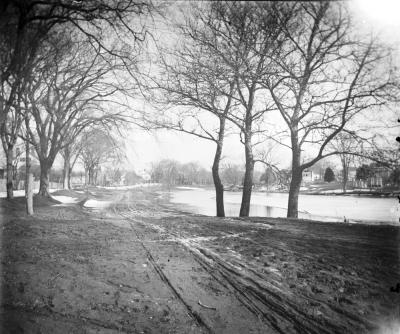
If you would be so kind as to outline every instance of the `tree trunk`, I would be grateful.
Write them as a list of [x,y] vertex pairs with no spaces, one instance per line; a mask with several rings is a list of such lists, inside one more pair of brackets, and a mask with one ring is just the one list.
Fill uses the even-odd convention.
[[301,149],[298,142],[298,126],[297,121],[292,124],[291,132],[292,162],[292,175],[289,190],[288,204],[287,215],[288,218],[298,218],[298,199],[301,185],[303,168],[302,170],[300,163],[301,159]]
[[299,195],[302,179],[302,172],[303,170],[300,165],[300,148],[297,147],[297,138],[295,135],[292,139],[292,176],[289,189],[288,205],[287,216],[289,218],[298,218],[298,201]]
[[71,170],[70,161],[70,155],[68,151],[69,150],[64,150],[64,157],[63,176],[62,174],[63,182],[63,189],[71,189],[70,186],[70,174]]
[[293,168],[293,165],[292,167],[292,178],[290,184],[289,192],[288,205],[287,217],[290,218],[298,218],[298,201],[299,193],[301,185],[302,177],[302,170],[298,167]]
[[343,171],[343,178],[342,183],[343,191],[345,194],[347,190],[348,176],[348,169],[346,166]]
[[64,163],[63,178],[63,189],[71,189],[70,182],[70,174],[71,168],[70,168],[67,163],[67,167]]
[[41,160],[40,163],[40,183],[38,195],[46,197],[50,197],[49,190],[49,184],[50,164],[46,161]]
[[70,167],[68,173],[68,189],[72,189],[71,183],[72,167]]
[[345,156],[341,158],[342,165],[343,171],[342,188],[344,193],[346,193],[347,187],[348,178],[348,174],[349,162],[348,164],[347,160]]
[[[220,122],[218,137],[217,146],[215,154],[212,168],[212,172],[213,180],[215,188],[216,196],[216,209],[217,217],[225,217],[224,202],[224,190],[222,182],[219,173],[219,166],[221,159],[222,152],[225,133],[225,126],[226,118],[225,120],[225,114],[219,118],[219,124]],[[226,112],[229,110],[230,100],[226,107]]]
[[13,152],[13,148],[12,146],[7,148],[6,157],[6,171],[7,177],[6,181],[7,199],[12,199],[13,197],[13,174],[14,176],[13,169],[13,162],[14,156]]
[[251,144],[251,137],[246,134],[245,141],[245,156],[246,160],[245,167],[245,173],[243,185],[242,199],[240,211],[239,216],[242,217],[249,217],[251,197],[253,182],[254,162]]
[[94,181],[95,175],[94,175],[95,173],[94,168],[89,168],[88,171],[88,185],[94,185]]
[[219,175],[219,164],[221,159],[222,149],[222,141],[220,140],[217,144],[217,148],[215,154],[214,160],[212,168],[212,174],[215,187],[216,197],[216,211],[217,217],[225,217],[224,204],[224,190],[222,182]]

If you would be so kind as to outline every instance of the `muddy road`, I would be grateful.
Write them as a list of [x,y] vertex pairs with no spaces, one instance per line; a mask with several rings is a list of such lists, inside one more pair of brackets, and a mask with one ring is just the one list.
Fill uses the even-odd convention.
[[94,188],[86,192],[61,192],[54,194],[75,198],[76,204],[62,204],[51,201],[38,202],[34,218],[24,216],[22,200],[1,201],[1,288],[1,333],[399,333],[400,293],[390,290],[400,281],[399,254],[400,229],[392,226],[345,225],[296,220],[261,218],[215,218],[179,212],[167,203],[167,194],[154,189],[112,190]]

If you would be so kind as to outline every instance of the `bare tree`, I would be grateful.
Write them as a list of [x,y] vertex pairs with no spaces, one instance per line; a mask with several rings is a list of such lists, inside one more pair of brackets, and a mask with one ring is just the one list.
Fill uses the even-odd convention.
[[227,184],[234,187],[241,185],[242,185],[243,179],[244,169],[243,171],[243,166],[238,165],[229,163],[227,163],[223,165],[222,170],[222,178],[226,184]]
[[[14,6],[17,2],[6,1],[0,8],[0,83],[1,87],[0,98],[0,122],[1,132],[7,132],[9,136],[12,130],[16,128],[7,128],[9,118],[16,118],[16,109],[20,102],[20,95],[25,83],[24,81],[29,77],[32,69],[32,63],[40,43],[40,38],[42,30],[41,25],[35,22],[31,26],[27,27],[21,22],[25,20],[18,15],[25,16],[22,12],[22,7],[28,7],[27,4],[23,5],[21,0],[21,13],[17,14],[18,10]],[[15,115],[8,115],[12,113]]]
[[282,29],[276,13],[281,13],[280,19],[285,22],[291,15],[290,7],[283,6],[280,4],[263,2],[259,3],[251,2],[247,3],[239,2],[213,2],[211,5],[213,18],[204,23],[209,25],[215,37],[210,41],[219,40],[218,44],[214,45],[208,40],[208,44],[213,48],[213,52],[228,66],[234,77],[235,89],[232,102],[237,106],[225,117],[231,122],[237,126],[240,131],[240,135],[245,151],[245,170],[240,216],[249,216],[255,159],[254,154],[254,146],[263,141],[262,136],[265,132],[264,123],[264,115],[276,108],[270,101],[263,99],[263,88],[260,84],[262,78],[270,74],[270,56],[280,52]]
[[[0,102],[0,132],[6,131],[3,125],[7,120],[10,108],[14,106],[19,87],[24,86],[32,71],[32,60],[36,58],[39,51],[47,39],[61,28],[71,31],[77,30],[96,51],[100,49],[106,53],[118,57],[125,66],[129,73],[133,74],[132,69],[132,59],[137,55],[134,51],[136,44],[144,39],[146,32],[142,24],[137,22],[138,18],[152,13],[156,10],[151,1],[142,1],[120,0],[113,1],[101,0],[73,1],[49,0],[45,1],[7,0],[0,5],[0,83],[1,87]],[[110,43],[114,36],[121,43]]]
[[[218,44],[215,33],[207,23],[213,14],[208,4],[202,4],[198,6],[193,6],[191,11],[185,14],[185,22],[175,25],[180,41],[172,47],[160,49],[159,66],[159,72],[152,79],[159,94],[153,95],[151,99],[164,106],[164,117],[156,116],[156,120],[152,119],[151,123],[157,127],[177,130],[215,143],[216,147],[212,168],[212,172],[216,194],[216,216],[221,217],[225,216],[223,195],[224,189],[219,173],[220,164],[225,136],[227,135],[226,118],[232,107],[232,97],[234,93],[234,78],[231,74],[229,68],[221,57],[215,52],[214,47],[221,47],[215,45],[209,46],[210,43]],[[209,121],[209,114],[214,121]]]
[[114,136],[112,136],[111,132],[104,128],[95,128],[97,127],[86,130],[82,135],[81,144],[82,149],[79,157],[84,165],[87,185],[97,185],[97,175],[102,165],[110,162],[115,163],[120,162],[123,156],[121,147]]
[[[274,14],[279,6],[268,3],[237,3],[222,1],[191,6],[190,18],[181,29],[181,34],[187,38],[186,45],[173,55],[178,60],[172,65],[163,63],[164,71],[161,76],[168,81],[160,86],[169,93],[168,99],[171,104],[194,107],[205,111],[217,117],[219,121],[216,135],[207,129],[196,113],[183,114],[194,119],[196,127],[186,128],[184,122],[178,118],[178,124],[170,127],[214,141],[217,145],[213,167],[214,182],[216,187],[217,215],[223,216],[223,186],[218,173],[221,157],[226,124],[227,120],[237,126],[245,149],[246,165],[240,216],[249,216],[255,159],[253,149],[263,132],[263,115],[274,107],[271,103],[257,103],[257,99],[262,97],[260,81],[269,71],[269,60],[267,56],[279,50],[281,30]],[[290,11],[280,10],[290,17]]]
[[[125,59],[130,59],[126,43],[118,50],[111,48],[107,43],[106,37],[110,37],[110,33],[120,38],[126,35],[135,41],[139,41],[144,39],[146,32],[142,25],[136,22],[140,16],[148,15],[156,9],[150,1],[118,0],[114,1],[100,0],[72,1],[68,2],[59,0],[30,1],[20,0],[13,1],[5,0],[0,7],[0,28],[2,41],[0,50],[3,61],[1,65],[1,82],[6,81],[12,74],[20,78],[24,67],[28,60],[36,56],[38,44],[50,34],[61,27],[80,30],[95,49],[100,48],[106,52]],[[30,45],[29,41],[36,41]]]
[[184,179],[184,183],[187,184],[201,184],[200,176],[202,168],[199,164],[194,162],[190,162],[182,165],[182,171]]
[[[10,69],[6,66],[10,60],[12,49],[10,45],[12,39],[14,35],[8,31],[5,27],[0,25],[0,40],[2,43],[0,49],[0,74],[1,78],[0,87],[0,135],[3,148],[6,153],[7,165],[7,198],[13,198],[12,167],[15,147],[17,140],[20,136],[21,128],[27,115],[23,102],[24,93],[27,88],[27,81],[31,74],[33,69],[37,64],[37,59],[35,59],[32,53],[26,53],[26,58],[19,60],[21,61]],[[25,45],[24,50],[29,50],[36,52],[39,44],[34,31],[29,31],[23,39]]]
[[[15,149],[18,137],[24,120],[22,111],[21,110],[21,103],[20,99],[21,95],[21,91],[18,91],[18,97],[13,101],[13,106],[8,108],[4,122],[0,124],[1,129],[0,134],[2,146],[6,155],[6,165],[7,181],[6,179],[7,198],[9,199],[13,198],[13,187],[14,171],[15,169],[13,165],[15,158]],[[4,90],[4,84],[3,87]]]
[[[123,117],[118,109],[118,104],[111,100],[111,96],[119,90],[112,78],[119,67],[115,57],[109,57],[99,50],[96,52],[87,46],[86,42],[73,41],[68,32],[59,32],[48,41],[48,47],[44,49],[42,62],[35,70],[26,91],[26,106],[35,124],[28,129],[32,144],[36,151],[41,165],[41,173],[39,195],[48,196],[49,171],[58,153],[75,139],[84,128],[94,123],[100,123],[110,119],[115,119]],[[111,107],[117,111],[111,112]]]
[[386,133],[382,132],[381,135],[375,136],[370,142],[367,148],[363,149],[363,153],[360,157],[364,161],[369,160],[379,164],[380,165],[388,168],[393,171],[398,169],[400,161],[400,145],[396,142],[393,146],[393,136],[389,135],[389,137]]
[[[64,139],[64,143],[60,152],[63,159],[63,189],[71,189],[71,179],[72,171],[77,161],[81,154],[85,144],[85,142],[82,138],[82,131],[95,127],[98,128],[102,128],[105,132],[114,130],[118,133],[121,134],[120,130],[126,127],[129,121],[129,117],[122,112],[107,113],[107,111],[102,113],[98,113],[94,116],[91,109],[89,112],[83,113],[79,117],[74,124],[71,124],[71,129]],[[107,106],[108,109],[111,106]]]
[[355,136],[351,133],[342,132],[335,137],[332,141],[331,145],[335,151],[339,152],[338,155],[340,159],[342,170],[342,189],[344,193],[347,191],[347,185],[349,178],[349,169],[350,165],[354,162],[355,155],[350,153],[351,152],[362,155],[362,152],[358,148],[362,148],[362,145],[359,138]]
[[157,163],[152,165],[151,172],[151,177],[153,182],[162,183],[170,188],[172,186],[177,184],[178,182],[180,165],[177,161],[168,159],[163,159]]
[[[16,118],[15,105],[18,105],[18,90],[26,85],[26,80],[30,78],[33,67],[32,63],[46,38],[62,27],[72,30],[79,30],[93,48],[102,50],[106,53],[120,58],[126,67],[128,72],[132,74],[132,57],[136,52],[132,52],[137,43],[144,40],[146,32],[142,24],[138,24],[138,18],[152,13],[156,10],[151,1],[142,1],[120,0],[113,1],[101,0],[73,1],[52,0],[38,1],[14,0],[4,0],[0,6],[0,131],[3,138],[2,143],[7,145],[6,151],[12,153],[13,139],[16,135],[15,131],[19,130],[16,122],[8,129],[10,118]],[[117,38],[121,43],[114,43],[111,47],[108,42],[111,36]],[[8,181],[8,196],[12,197],[11,184]]]
[[[389,100],[395,100],[397,92],[395,73],[391,67],[390,52],[376,41],[363,39],[354,32],[345,3],[335,2],[295,3],[296,14],[292,20],[281,25],[285,31],[284,54],[271,58],[275,74],[263,78],[263,84],[268,90],[286,126],[290,143],[283,143],[292,150],[292,175],[289,192],[287,217],[298,217],[298,198],[303,171],[325,157],[340,153],[334,149],[330,150],[330,142],[342,132],[363,121],[360,116],[364,112],[374,112],[379,113]],[[302,151],[316,152],[312,158],[302,161]]]
[[277,144],[273,141],[267,140],[263,148],[258,152],[256,162],[262,163],[265,167],[264,175],[263,173],[262,178],[263,179],[259,181],[264,181],[268,189],[271,182],[282,183],[280,180],[282,176],[281,170],[278,165],[276,161],[276,157],[274,155],[275,149]]
[[60,153],[63,158],[63,173],[62,177],[63,189],[71,189],[71,179],[72,171],[80,155],[83,148],[83,143],[80,137],[74,139],[70,144],[65,146],[60,152]]

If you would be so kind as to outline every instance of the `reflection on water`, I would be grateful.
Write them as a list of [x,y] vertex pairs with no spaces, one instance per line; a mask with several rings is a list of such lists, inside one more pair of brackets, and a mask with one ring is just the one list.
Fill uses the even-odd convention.
[[[398,223],[400,206],[396,198],[378,198],[353,196],[300,195],[299,200],[299,218],[313,219],[318,220],[339,221],[343,222],[344,217],[353,221],[382,222]],[[215,215],[215,194],[213,190],[197,189],[178,189],[171,192],[171,202],[178,204],[182,209],[197,213],[211,216]],[[288,194],[284,193],[269,193],[253,192],[252,196],[250,212],[250,216],[277,217],[286,217]],[[241,192],[230,192],[226,191],[224,194],[225,204],[225,212],[227,216],[237,216],[240,210],[241,196]]]

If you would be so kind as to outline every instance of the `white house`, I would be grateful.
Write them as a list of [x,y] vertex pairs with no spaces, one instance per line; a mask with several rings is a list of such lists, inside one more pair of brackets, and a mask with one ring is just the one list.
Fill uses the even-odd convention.
[[309,183],[314,181],[313,174],[314,173],[310,170],[307,169],[302,172],[302,181],[305,183]]

